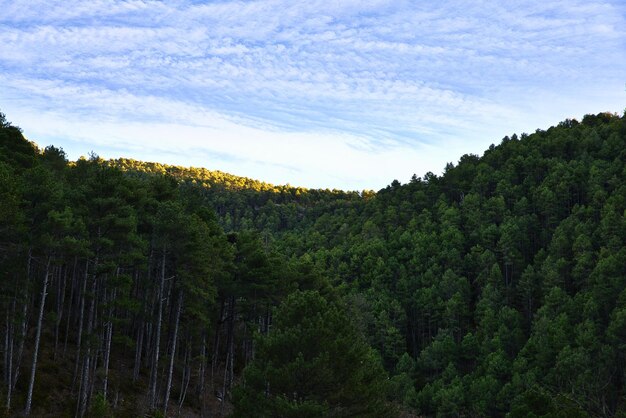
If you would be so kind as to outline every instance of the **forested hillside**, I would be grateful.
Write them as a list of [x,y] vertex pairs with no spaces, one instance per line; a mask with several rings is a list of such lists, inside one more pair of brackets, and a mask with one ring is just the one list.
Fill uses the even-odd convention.
[[396,181],[378,192],[349,192],[277,186],[217,172],[120,159],[105,161],[95,156],[69,163],[59,148],[38,149],[0,115],[0,301],[3,411],[10,416],[116,416],[359,417],[415,416],[604,417],[626,416],[626,116],[600,114],[563,122],[544,131],[507,137],[481,155],[464,155],[440,176],[429,173],[403,184]]

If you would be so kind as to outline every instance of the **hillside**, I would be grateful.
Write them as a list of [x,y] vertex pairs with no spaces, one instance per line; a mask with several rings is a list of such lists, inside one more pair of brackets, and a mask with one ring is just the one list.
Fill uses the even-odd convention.
[[0,388],[6,414],[12,416],[27,412],[35,416],[261,416],[406,416],[613,417],[626,415],[626,244],[626,116],[600,113],[527,134],[507,136],[480,155],[464,155],[440,176],[429,173],[403,184],[397,181],[377,192],[347,192],[278,186],[218,172],[120,159],[105,162],[96,156],[69,163],[59,148],[38,149],[2,116],[0,134],[0,301],[3,384]]

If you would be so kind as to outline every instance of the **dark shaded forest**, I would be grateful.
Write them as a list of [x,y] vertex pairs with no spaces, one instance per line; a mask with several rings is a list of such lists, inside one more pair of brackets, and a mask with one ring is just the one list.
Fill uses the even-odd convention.
[[7,416],[129,417],[202,416],[269,417],[626,417],[626,116],[604,113],[566,121],[546,130],[504,138],[480,155],[464,155],[439,176],[429,172],[404,184],[396,181],[378,192],[350,192],[277,186],[219,172],[122,159],[105,161],[94,154],[70,163],[61,149],[50,146],[40,150],[0,113],[0,291],[1,411]]

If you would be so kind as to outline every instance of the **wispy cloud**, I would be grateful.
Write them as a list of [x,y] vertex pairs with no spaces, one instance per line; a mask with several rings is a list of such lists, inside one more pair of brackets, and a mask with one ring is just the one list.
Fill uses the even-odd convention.
[[[0,0],[0,107],[39,142],[67,138],[68,144],[101,147],[166,161],[189,153],[188,162],[277,182],[345,188],[382,187],[394,178],[407,179],[413,172],[438,171],[465,152],[479,153],[490,143],[514,131],[530,131],[565,118],[604,110],[621,111],[625,103],[626,43],[626,7],[618,0],[562,0],[543,4],[530,0],[499,2],[447,0],[436,4],[405,1],[223,1],[208,3],[129,0],[64,1]],[[210,156],[211,161],[198,161],[200,155]]]

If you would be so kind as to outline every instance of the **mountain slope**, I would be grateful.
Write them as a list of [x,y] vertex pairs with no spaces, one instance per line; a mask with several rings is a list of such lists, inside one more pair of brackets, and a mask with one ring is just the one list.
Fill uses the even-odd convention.
[[[233,387],[248,382],[235,398],[235,415],[261,414],[250,400],[262,395],[267,415],[348,415],[333,401],[353,402],[368,378],[373,391],[360,415],[383,416],[396,408],[428,416],[618,416],[626,410],[624,395],[626,324],[626,117],[603,113],[563,122],[544,131],[507,137],[480,156],[466,155],[439,176],[428,173],[403,185],[396,181],[380,191],[359,193],[276,186],[222,173],[126,160],[103,161],[95,157],[68,164],[59,149],[38,150],[5,121],[0,129],[0,214],[2,283],[4,398],[14,397],[10,411],[19,412],[27,396],[30,373],[35,368],[33,407],[39,412],[131,416],[149,411],[230,412]],[[374,375],[334,362],[333,348],[353,332],[375,351],[357,351]],[[344,388],[329,373],[315,378],[317,386],[295,387],[289,376],[313,370],[346,374]],[[324,342],[314,353],[293,343],[283,345],[301,325]],[[350,318],[349,330],[343,332],[333,320],[314,322],[315,315]],[[38,333],[42,335],[39,365],[31,367]],[[293,316],[300,305],[309,306],[311,318]],[[58,374],[58,384],[53,392],[44,385]],[[48,277],[48,298],[40,295]],[[66,400],[51,402],[60,392]]]

